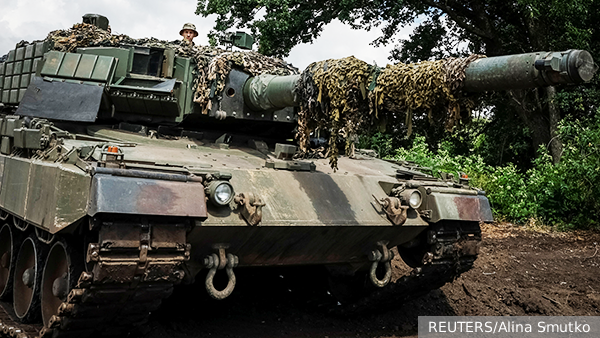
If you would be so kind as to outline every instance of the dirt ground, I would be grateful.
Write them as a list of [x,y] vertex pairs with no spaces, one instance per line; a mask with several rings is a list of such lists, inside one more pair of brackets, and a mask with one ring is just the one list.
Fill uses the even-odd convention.
[[201,280],[195,285],[179,287],[161,309],[152,315],[146,338],[171,337],[191,338],[198,337],[416,337],[417,316],[452,315],[516,315],[600,316],[599,252],[600,232],[559,233],[551,232],[538,232],[506,224],[483,226],[483,239],[479,256],[473,268],[451,283],[422,297],[385,312],[349,318],[336,317],[328,312],[334,301],[328,294],[319,271],[314,269],[244,271],[239,269],[238,286],[229,300],[215,301],[206,297]]

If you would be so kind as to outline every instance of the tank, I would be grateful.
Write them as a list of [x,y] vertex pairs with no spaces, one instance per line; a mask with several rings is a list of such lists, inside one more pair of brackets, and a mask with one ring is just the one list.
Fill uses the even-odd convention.
[[[300,102],[295,92],[300,76],[252,75],[234,68],[225,79],[222,98],[211,91],[211,103],[204,111],[194,100],[195,62],[168,48],[135,46],[85,47],[69,53],[54,50],[50,40],[17,46],[0,65],[2,115],[0,119],[0,296],[4,313],[0,318],[0,330],[14,338],[113,335],[125,334],[143,324],[177,285],[203,278],[206,291],[214,299],[223,299],[235,292],[237,268],[317,265],[326,266],[331,291],[340,301],[337,312],[348,313],[397,304],[449,282],[470,268],[476,259],[481,238],[480,223],[494,221],[486,193],[469,185],[466,175],[435,177],[424,168],[378,159],[365,153],[352,158],[340,156],[335,172],[326,159],[301,160],[293,158],[298,149],[292,139]],[[589,81],[596,70],[589,52],[575,50],[550,53],[544,52],[479,59],[467,66],[464,91],[500,90]],[[413,271],[408,275],[392,282],[392,260],[396,252]],[[226,287],[216,288],[213,281],[217,273],[227,277]],[[101,16],[87,17],[90,23],[108,24]]]

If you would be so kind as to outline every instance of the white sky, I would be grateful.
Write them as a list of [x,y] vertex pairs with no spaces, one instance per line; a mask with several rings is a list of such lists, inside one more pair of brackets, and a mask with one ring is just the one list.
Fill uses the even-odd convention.
[[[177,34],[185,22],[193,22],[200,34],[195,40],[196,44],[205,45],[209,43],[206,34],[214,25],[215,17],[204,18],[194,14],[197,2],[193,0],[172,0],[168,1],[146,0],[0,0],[0,56],[5,54],[22,40],[31,41],[44,39],[51,30],[70,28],[73,24],[82,22],[82,14],[93,13],[104,15],[109,19],[113,34],[126,34],[133,38],[154,37],[163,40],[177,40],[182,38]],[[352,55],[371,64],[375,62],[380,66],[385,66],[393,45],[376,48],[368,44],[380,35],[380,30],[374,29],[369,32],[360,30],[353,30],[337,21],[335,21],[325,27],[319,38],[312,44],[304,44],[294,47],[287,61],[302,70],[311,62],[334,58],[340,58]],[[406,38],[409,30],[397,37]]]

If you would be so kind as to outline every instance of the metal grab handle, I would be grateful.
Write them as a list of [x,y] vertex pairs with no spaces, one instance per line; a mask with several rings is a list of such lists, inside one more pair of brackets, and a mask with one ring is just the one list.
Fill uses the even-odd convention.
[[220,266],[219,261],[219,256],[216,254],[212,254],[211,256],[214,263],[210,269],[208,273],[205,281],[205,285],[207,292],[213,299],[220,300],[224,299],[231,295],[235,287],[236,283],[236,277],[233,271],[233,267],[237,265],[237,257],[231,254],[227,254],[226,265],[224,267],[228,277],[228,283],[226,287],[222,290],[217,290],[213,284],[213,280],[216,273]]
[[380,261],[374,261],[371,266],[370,272],[369,275],[371,281],[375,286],[380,287],[384,287],[390,282],[392,274],[391,267],[391,263],[390,261],[384,262],[385,272],[383,279],[378,279],[376,272],[379,262]]

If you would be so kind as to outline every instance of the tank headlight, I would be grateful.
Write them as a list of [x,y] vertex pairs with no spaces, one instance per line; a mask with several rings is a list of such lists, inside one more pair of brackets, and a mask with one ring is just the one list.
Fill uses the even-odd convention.
[[231,184],[225,181],[214,181],[209,184],[208,189],[208,196],[212,203],[218,206],[223,206],[229,204],[232,200],[234,196],[234,192],[233,188]]
[[422,202],[422,198],[421,194],[417,189],[410,194],[409,201],[409,203],[412,208],[416,209],[420,206]]

